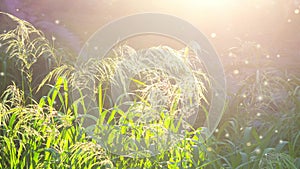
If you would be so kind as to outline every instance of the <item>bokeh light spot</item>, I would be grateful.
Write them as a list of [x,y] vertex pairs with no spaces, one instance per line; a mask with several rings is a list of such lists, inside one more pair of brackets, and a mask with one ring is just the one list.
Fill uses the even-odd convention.
[[207,147],[207,151],[210,152],[212,151],[212,148],[211,147]]
[[247,147],[248,145],[248,147],[252,145],[251,142],[247,142],[246,145]]
[[237,75],[238,73],[239,75],[239,69],[238,71],[237,69],[233,71],[233,74]]
[[262,101],[263,100],[263,96],[258,96],[257,99],[258,101]]
[[216,36],[216,33],[211,33],[211,38],[216,38],[217,34]]

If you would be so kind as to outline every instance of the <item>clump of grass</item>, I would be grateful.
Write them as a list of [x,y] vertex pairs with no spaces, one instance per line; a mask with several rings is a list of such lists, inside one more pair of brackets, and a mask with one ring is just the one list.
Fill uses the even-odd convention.
[[234,112],[239,115],[244,117],[240,119],[245,120],[245,124],[251,123],[256,126],[262,126],[259,120],[264,117],[278,117],[282,116],[287,113],[293,111],[293,109],[297,107],[295,94],[297,89],[299,82],[296,78],[290,77],[279,71],[274,70],[272,71],[262,71],[258,70],[253,74],[248,76],[245,80],[241,82],[242,86],[237,92],[235,97],[231,100],[232,104],[230,111]]
[[[245,80],[235,81],[240,85],[238,89],[233,91],[231,100],[227,110],[227,118],[223,119],[223,125],[220,125],[216,133],[217,139],[222,141],[215,145],[216,153],[222,158],[218,163],[231,168],[295,168],[299,167],[299,156],[297,143],[299,143],[298,134],[299,124],[296,122],[299,121],[299,96],[298,91],[300,80],[290,72],[283,72],[273,67],[270,61],[265,62],[262,53],[255,54],[262,48],[255,43],[244,43],[241,47],[232,49],[232,54],[236,60],[241,61],[234,68],[238,70],[235,76],[241,77]],[[260,61],[263,63],[256,63]],[[229,152],[236,152],[230,154]],[[227,152],[228,156],[225,155]]]
[[[115,70],[108,73],[114,73],[106,78],[110,84],[110,90],[114,90],[111,96],[113,101],[113,106],[110,108],[105,107],[105,111],[101,106],[104,103],[99,103],[100,114],[93,115],[103,120],[92,129],[99,130],[98,140],[104,143],[108,142],[113,145],[104,145],[109,148],[116,148],[117,153],[129,151],[129,154],[138,152],[143,154],[152,155],[143,151],[152,149],[152,153],[157,154],[160,150],[164,150],[183,136],[176,135],[179,138],[171,138],[170,130],[176,134],[185,129],[191,129],[199,111],[199,108],[203,102],[207,103],[205,95],[206,89],[204,83],[208,83],[208,79],[202,71],[193,65],[196,61],[191,64],[189,56],[183,56],[183,52],[179,52],[167,47],[158,47],[140,51],[137,51],[127,46],[120,48],[121,51],[115,51],[119,55],[111,57],[118,58],[116,64],[109,64],[116,66],[106,70]],[[110,92],[109,90],[104,92],[102,87],[98,92],[101,93]],[[117,145],[113,144],[115,139],[120,140]],[[108,126],[113,124],[113,128]],[[100,66],[107,67],[105,64]],[[122,52],[124,50],[131,52]],[[94,85],[95,80],[92,79]],[[117,135],[121,137],[114,137]]]
[[[91,119],[103,119],[98,126],[92,128],[99,130],[99,133],[104,133],[102,129],[109,131],[113,130],[117,132],[116,129],[101,127],[107,125],[122,125],[116,128],[126,130],[124,125],[128,126],[133,121],[139,123],[132,126],[139,125],[138,130],[154,130],[153,126],[159,122],[162,128],[167,131],[170,127],[167,127],[173,119],[177,121],[173,128],[179,130],[192,128],[193,123],[197,123],[196,118],[202,104],[207,104],[208,102],[206,97],[207,93],[206,85],[209,85],[209,79],[204,72],[203,68],[199,67],[201,63],[196,56],[183,51],[177,51],[165,46],[136,51],[132,48],[128,46],[122,46],[117,48],[105,58],[99,58],[91,59],[81,67],[77,68],[68,66],[58,67],[49,74],[41,84],[41,86],[52,78],[56,78],[60,76],[67,77],[72,89],[76,90],[73,94],[79,91],[85,90],[84,96],[78,94],[77,97],[85,97],[85,103],[88,114],[84,116],[89,120],[84,124],[91,125],[98,122]],[[103,138],[111,138],[114,134],[108,134],[97,139]],[[146,124],[149,120],[156,123],[151,127]],[[105,100],[109,100],[109,104],[104,104]],[[123,120],[122,124],[115,120]],[[163,122],[168,119],[169,122]],[[96,96],[100,94],[100,97]],[[107,122],[112,124],[106,124]]]
[[[58,52],[58,50],[54,49],[53,44],[45,38],[44,34],[40,31],[36,29],[33,25],[10,14],[2,12],[0,12],[0,16],[2,16],[8,21],[10,29],[5,31],[0,34],[0,74],[1,72],[0,81],[1,86],[0,91],[3,92],[7,86],[12,84],[12,81],[23,90],[25,95],[33,97],[33,94],[37,92],[37,88],[40,82],[52,68],[61,64],[63,60],[61,56],[64,54]],[[64,55],[65,59],[69,56]],[[42,94],[46,94],[45,90]]]
[[23,103],[23,91],[19,90],[15,85],[10,86],[4,93],[1,98],[0,131],[1,132],[0,141],[1,146],[0,148],[1,168],[68,168],[73,167],[77,168],[96,167],[112,167],[112,163],[107,159],[106,151],[94,142],[89,141],[84,131],[81,127],[77,119],[78,115],[76,103],[66,104],[68,98],[60,99],[65,108],[63,113],[58,111],[52,106],[56,96],[62,98],[60,93],[56,93],[61,86],[66,86],[61,78],[58,82],[48,96],[41,99],[39,103],[27,104]]

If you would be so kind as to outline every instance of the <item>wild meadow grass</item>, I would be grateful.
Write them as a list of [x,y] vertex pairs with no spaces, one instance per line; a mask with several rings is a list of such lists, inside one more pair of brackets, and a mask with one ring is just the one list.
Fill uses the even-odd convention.
[[[71,64],[66,64],[51,43],[38,31],[28,23],[8,14],[0,13],[6,15],[14,21],[16,28],[0,35],[1,69],[2,74],[0,78],[1,87],[0,108],[0,168],[132,168],[206,168],[210,169],[231,168],[250,169],[255,168],[300,169],[300,79],[292,74],[273,70],[260,70],[248,75],[245,81],[240,82],[242,87],[230,98],[226,111],[225,116],[212,136],[208,138],[204,136],[208,134],[204,127],[198,128],[190,126],[185,130],[179,130],[182,126],[182,119],[177,110],[183,110],[186,97],[180,93],[174,82],[184,82],[183,77],[168,77],[173,72],[185,70],[193,72],[197,82],[196,91],[193,96],[196,101],[209,102],[207,95],[209,83],[204,71],[196,71],[197,65],[193,65],[196,61],[186,61],[187,67],[178,62],[176,67],[169,67],[171,71],[167,74],[153,69],[143,72],[132,80],[133,88],[131,96],[138,96],[138,99],[127,100],[127,108],[123,110],[125,102],[113,103],[107,92],[111,89],[110,82],[114,80],[116,72],[118,76],[124,77],[126,72],[116,69],[122,62],[124,69],[133,70],[137,55],[130,55],[125,58],[126,64],[117,49],[113,57],[97,60],[92,60],[85,65],[86,69],[76,67]],[[172,131],[178,140],[166,143],[156,155],[148,151],[141,151],[144,146],[151,150],[151,146],[163,145],[164,137],[160,142],[156,142],[150,138],[162,137],[166,131]],[[48,64],[53,64],[43,80],[39,79],[38,83],[34,84],[35,74],[35,68],[44,57]],[[170,48],[163,48],[159,47],[141,51],[149,57],[168,55],[178,52]],[[159,88],[167,85],[172,86],[161,91],[158,96],[148,94],[151,88]],[[157,109],[157,104],[165,101],[161,96],[173,96],[167,101],[168,107]],[[79,89],[87,89],[96,97],[92,100],[88,100]],[[94,120],[95,125],[87,127],[83,125],[84,116]],[[96,116],[89,115],[90,105],[95,106],[91,109],[96,111]],[[48,87],[38,98],[35,94],[46,86]],[[144,60],[157,66],[157,60]],[[122,50],[128,50],[135,53],[131,48],[125,46]],[[123,156],[115,152],[126,152]],[[160,81],[159,77],[164,77],[165,81]],[[112,151],[114,147],[122,150]],[[156,109],[152,109],[151,105],[156,105]],[[185,56],[183,52],[177,56]],[[163,62],[168,67],[168,61]],[[152,121],[148,120],[150,116]]]

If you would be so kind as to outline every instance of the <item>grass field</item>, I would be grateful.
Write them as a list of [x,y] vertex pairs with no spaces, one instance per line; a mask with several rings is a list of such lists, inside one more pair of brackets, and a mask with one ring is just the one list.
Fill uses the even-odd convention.
[[[97,61],[93,60],[89,61],[94,66],[90,65],[86,71],[78,71],[74,65],[68,62],[72,57],[53,47],[53,43],[45,38],[42,32],[38,31],[29,23],[7,14],[1,12],[16,23],[14,28],[0,35],[0,89],[1,93],[0,102],[0,168],[125,168],[212,168],[216,169],[225,168],[231,168],[250,169],[255,168],[300,169],[300,78],[292,72],[285,72],[269,67],[265,69],[259,68],[245,74],[243,80],[237,82],[237,89],[234,93],[228,92],[228,100],[224,115],[219,125],[211,137],[206,138],[207,132],[205,128],[189,126],[185,128],[185,117],[190,115],[185,108],[188,104],[194,106],[185,100],[191,97],[185,95],[173,82],[186,83],[189,88],[193,88],[193,103],[205,102],[196,106],[205,107],[209,104],[209,78],[203,69],[196,69],[193,64],[188,64],[192,57],[187,58],[186,65],[169,61],[153,62],[153,64],[173,64],[168,66],[175,71],[190,70],[198,83],[189,84],[182,76],[170,78],[169,74],[156,69],[148,70],[139,74],[133,81],[132,95],[138,98],[124,102],[112,103],[107,93],[110,89],[115,71],[122,78],[124,72],[116,70],[123,59],[117,51],[111,57]],[[181,57],[185,57],[187,53],[168,48],[159,47],[146,51],[151,53],[172,54]],[[87,99],[77,87],[85,87],[96,99]],[[133,60],[124,66],[127,70],[134,69],[135,58],[128,57]],[[85,116],[97,125],[87,127],[83,125]],[[157,88],[158,94],[149,96],[149,89]],[[89,115],[92,108],[97,115]],[[154,151],[144,151],[152,148],[158,146]],[[152,121],[146,121],[150,115]],[[159,107],[162,103],[167,107]],[[185,130],[179,130],[182,126]],[[161,137],[166,135],[171,137]],[[89,134],[93,131],[94,135]],[[135,119],[144,119],[140,121]]]

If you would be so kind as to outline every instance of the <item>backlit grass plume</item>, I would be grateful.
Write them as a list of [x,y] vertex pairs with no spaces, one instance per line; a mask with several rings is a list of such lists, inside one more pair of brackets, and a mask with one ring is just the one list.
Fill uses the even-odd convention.
[[59,60],[60,60],[50,42],[44,37],[43,33],[38,30],[33,26],[29,23],[14,16],[7,13],[0,12],[0,16],[4,18],[3,23],[4,25],[6,20],[10,29],[3,33],[0,33],[0,70],[1,74],[0,79],[1,79],[0,84],[1,84],[0,91],[4,91],[6,87],[13,81],[24,90],[25,94],[31,95],[37,86],[40,81],[51,68],[51,67],[55,65],[59,65]]

